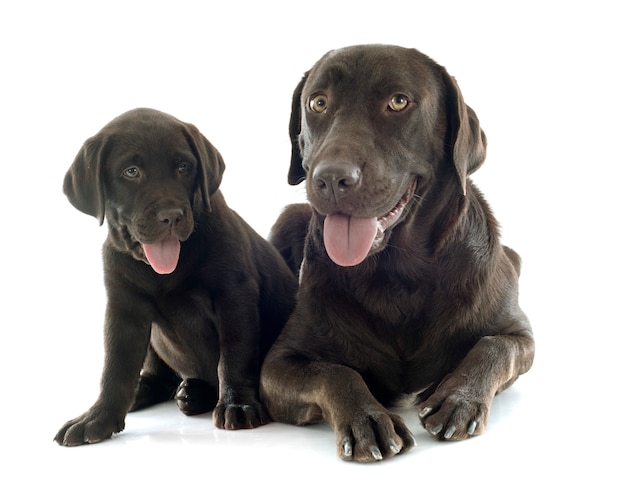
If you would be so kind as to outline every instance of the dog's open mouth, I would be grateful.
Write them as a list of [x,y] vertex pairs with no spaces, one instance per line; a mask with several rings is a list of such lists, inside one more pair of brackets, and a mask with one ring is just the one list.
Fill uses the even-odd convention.
[[141,244],[142,248],[147,259],[153,270],[159,274],[171,274],[176,268],[178,263],[180,252],[180,241],[175,236],[169,236],[160,241],[152,244]]
[[348,267],[360,264],[373,249],[377,249],[382,242],[386,231],[394,226],[399,220],[406,206],[413,195],[416,187],[416,180],[414,180],[394,208],[381,217],[361,218],[339,213],[327,215],[324,222],[324,243],[329,257],[338,265]]

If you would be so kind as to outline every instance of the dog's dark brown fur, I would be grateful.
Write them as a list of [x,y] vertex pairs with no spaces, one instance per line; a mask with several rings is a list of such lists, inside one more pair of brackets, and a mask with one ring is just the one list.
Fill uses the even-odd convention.
[[[474,111],[465,104],[456,83],[441,66],[414,50],[380,45],[351,47],[328,53],[307,73],[295,91],[290,129],[293,145],[289,183],[305,181],[311,209],[305,205],[289,206],[277,221],[270,238],[299,274],[301,283],[294,312],[265,361],[261,378],[261,396],[274,420],[295,424],[328,421],[335,431],[338,456],[362,462],[381,460],[413,447],[415,441],[402,419],[385,408],[401,402],[415,405],[425,428],[440,440],[457,440],[484,433],[493,398],[532,366],[535,344],[527,318],[518,306],[519,256],[500,244],[497,224],[484,198],[467,177],[484,162],[486,141]],[[326,239],[330,219],[340,213],[352,222],[376,217],[384,232],[379,231],[364,260],[348,260],[339,252],[337,264],[330,259],[333,238]]]
[[[261,360],[277,336],[292,309],[297,281],[276,250],[227,206],[218,188],[225,165],[219,153],[194,126],[151,109],[137,109],[119,116],[86,142],[65,177],[64,190],[73,206],[109,225],[109,234],[103,248],[105,279],[108,298],[105,325],[105,359],[99,399],[87,412],[62,426],[54,440],[68,446],[100,441],[123,429],[126,412],[171,398],[175,394],[180,410],[189,415],[212,410],[215,426],[228,429],[251,428],[268,422],[266,411],[258,399],[258,380]],[[165,239],[175,246],[180,242],[180,255],[176,263],[175,250],[165,266],[146,252],[147,243],[159,247]]]

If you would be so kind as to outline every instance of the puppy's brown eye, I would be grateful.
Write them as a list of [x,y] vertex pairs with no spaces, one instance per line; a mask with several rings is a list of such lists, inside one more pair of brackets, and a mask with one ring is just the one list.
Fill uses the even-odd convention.
[[190,167],[188,163],[182,162],[184,163],[180,163],[178,167],[178,172],[181,174],[185,174],[189,172],[190,171]]
[[127,178],[136,178],[139,174],[139,169],[136,167],[131,167],[124,170],[123,175]]
[[406,95],[400,94],[395,94],[392,98],[388,104],[388,109],[397,112],[404,110],[409,104],[409,100]]
[[309,101],[309,105],[310,109],[317,113],[321,113],[327,110],[328,98],[323,94],[319,94],[312,97]]

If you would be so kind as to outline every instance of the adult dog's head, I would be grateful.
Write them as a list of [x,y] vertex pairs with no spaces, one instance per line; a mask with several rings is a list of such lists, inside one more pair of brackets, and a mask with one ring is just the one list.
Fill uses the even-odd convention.
[[224,169],[222,157],[196,127],[156,110],[142,108],[129,111],[114,119],[97,134],[85,142],[65,177],[63,190],[70,201],[77,209],[98,219],[101,225],[107,219],[112,243],[120,250],[130,253],[137,259],[149,263],[158,274],[171,273],[176,268],[180,250],[180,242],[188,239],[194,229],[194,215],[210,209],[210,197],[219,187]]
[[393,228],[418,212],[426,200],[436,197],[455,197],[462,200],[467,190],[467,176],[478,168],[485,159],[486,140],[474,111],[465,104],[455,81],[444,68],[416,50],[384,45],[365,45],[349,47],[326,53],[304,77],[294,92],[290,128],[292,143],[292,157],[288,180],[294,185],[306,180],[307,197],[318,215],[324,219],[324,241],[329,257],[339,265],[352,267],[386,246]]

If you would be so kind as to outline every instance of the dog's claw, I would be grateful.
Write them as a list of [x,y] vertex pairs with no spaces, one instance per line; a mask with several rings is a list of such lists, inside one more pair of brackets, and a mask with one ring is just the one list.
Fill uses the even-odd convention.
[[443,428],[443,424],[438,424],[438,425],[431,429],[430,432],[432,435],[436,435],[440,433]]
[[474,420],[469,424],[467,432],[469,435],[473,435],[475,431],[477,426],[477,422]]
[[455,425],[451,425],[446,431],[444,435],[445,440],[446,439],[450,439],[454,434],[456,430],[456,426]]
[[391,439],[389,441],[389,446],[391,450],[394,454],[396,454],[400,453],[401,449],[396,443],[395,440]]
[[380,449],[376,446],[371,446],[369,450],[370,450],[371,453],[374,460],[379,461],[383,459],[382,453],[381,453]]
[[343,445],[343,454],[344,458],[351,458],[353,454],[352,446],[351,443],[346,441]]
[[423,418],[427,416],[432,410],[432,408],[430,407],[424,407],[423,409],[419,411],[419,417]]

